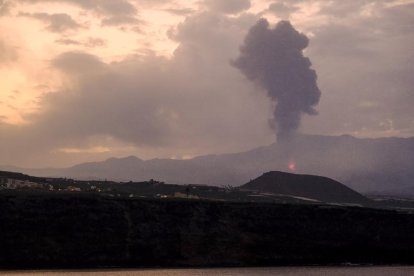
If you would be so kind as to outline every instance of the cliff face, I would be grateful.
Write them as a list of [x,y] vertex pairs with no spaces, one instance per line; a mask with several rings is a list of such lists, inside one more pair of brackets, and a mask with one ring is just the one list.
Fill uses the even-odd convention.
[[392,211],[321,205],[290,205],[172,200],[150,200],[112,199],[99,197],[64,195],[1,195],[0,203],[0,268],[33,268],[119,266],[240,266],[295,264],[322,264],[352,262],[362,263],[399,263],[414,264],[414,215]]

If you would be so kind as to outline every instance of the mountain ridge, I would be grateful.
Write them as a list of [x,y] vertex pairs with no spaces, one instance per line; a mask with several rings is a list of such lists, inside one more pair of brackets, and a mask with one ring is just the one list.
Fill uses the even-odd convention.
[[53,169],[24,169],[18,170],[32,175],[45,176],[64,176],[81,179],[107,179],[119,181],[144,181],[150,179],[155,179],[171,183],[184,184],[188,183],[214,185],[218,186],[225,185],[240,186],[265,171],[288,171],[288,162],[295,162],[296,169],[295,173],[318,175],[323,175],[336,180],[359,192],[368,193],[380,193],[384,191],[398,194],[401,188],[405,191],[414,191],[408,187],[414,187],[414,137],[404,138],[395,137],[373,138],[356,138],[349,135],[335,136],[297,135],[292,141],[275,143],[255,148],[244,152],[198,156],[188,160],[160,159],[143,160],[134,156],[130,156],[122,158],[110,158],[104,161],[84,163],[67,168]]

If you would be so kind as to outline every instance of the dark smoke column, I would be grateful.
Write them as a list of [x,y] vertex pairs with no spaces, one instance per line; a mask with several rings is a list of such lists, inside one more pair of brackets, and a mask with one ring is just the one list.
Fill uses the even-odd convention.
[[314,107],[319,101],[321,94],[316,82],[317,78],[315,71],[311,69],[311,63],[309,59],[303,56],[302,52],[308,45],[308,38],[294,29],[289,21],[281,21],[276,25],[274,29],[270,29],[267,19],[261,19],[250,29],[245,39],[244,43],[240,48],[240,55],[236,60],[232,61],[233,66],[237,67],[247,78],[258,84],[267,91],[268,95],[276,104],[273,122],[278,138],[283,140],[291,137],[299,127],[302,113],[316,116],[317,112]]

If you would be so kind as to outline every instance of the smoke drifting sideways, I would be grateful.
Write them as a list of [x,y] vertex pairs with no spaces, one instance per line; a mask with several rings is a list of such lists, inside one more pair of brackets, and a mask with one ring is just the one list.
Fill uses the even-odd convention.
[[304,114],[315,115],[318,113],[313,107],[318,104],[321,93],[317,85],[317,76],[315,71],[311,67],[311,63],[309,59],[303,55],[302,51],[308,46],[309,40],[305,35],[300,33],[293,28],[289,21],[281,21],[272,29],[269,28],[269,22],[265,19],[260,19],[249,31],[246,36],[244,42],[240,48],[240,56],[235,60],[231,61],[232,65],[237,68],[250,80],[254,82],[267,91],[268,96],[276,103],[272,123],[272,127],[276,130],[277,138],[281,141],[290,139],[296,132],[300,125],[301,117]]

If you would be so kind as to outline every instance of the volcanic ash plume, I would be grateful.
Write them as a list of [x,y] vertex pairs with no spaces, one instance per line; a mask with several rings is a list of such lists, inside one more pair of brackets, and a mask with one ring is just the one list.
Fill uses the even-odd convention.
[[245,39],[244,43],[240,48],[240,56],[231,63],[237,68],[249,79],[258,84],[267,91],[268,95],[276,104],[274,112],[273,125],[277,131],[277,135],[279,139],[285,139],[291,136],[299,127],[302,113],[313,115],[318,114],[314,107],[319,101],[321,94],[316,82],[317,78],[315,71],[311,69],[311,63],[309,59],[303,56],[302,52],[308,45],[308,38],[294,29],[288,21],[281,21],[272,29],[269,28],[269,22],[265,19],[261,19],[250,29]]

